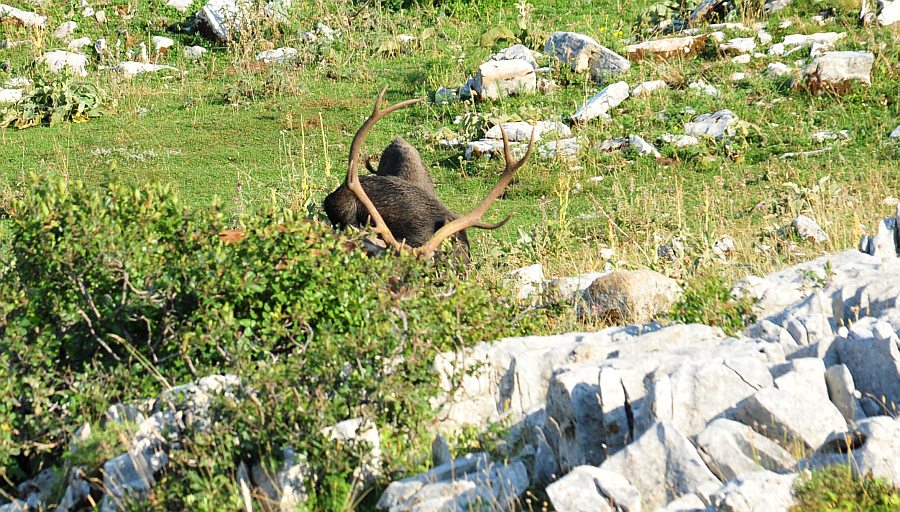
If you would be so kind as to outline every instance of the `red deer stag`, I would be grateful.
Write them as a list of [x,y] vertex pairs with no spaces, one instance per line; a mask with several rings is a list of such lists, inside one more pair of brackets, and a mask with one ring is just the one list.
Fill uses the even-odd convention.
[[[480,204],[467,214],[460,216],[450,210],[430,191],[415,183],[416,179],[405,176],[403,171],[379,166],[379,171],[374,175],[358,176],[358,170],[364,140],[371,129],[380,119],[401,108],[418,103],[421,99],[407,100],[382,109],[382,103],[387,87],[379,93],[372,113],[353,138],[345,182],[325,198],[324,208],[331,223],[337,227],[373,225],[374,231],[394,250],[409,250],[427,258],[433,257],[443,241],[452,237],[456,239],[457,253],[464,261],[468,261],[469,245],[465,230],[469,228],[495,229],[503,225],[508,218],[497,224],[487,224],[481,219],[491,205],[505,190],[516,172],[529,158],[534,146],[535,133],[533,129],[527,152],[519,161],[513,159],[507,137],[501,126],[506,166],[497,183]],[[430,184],[430,178],[422,165],[421,171]]]

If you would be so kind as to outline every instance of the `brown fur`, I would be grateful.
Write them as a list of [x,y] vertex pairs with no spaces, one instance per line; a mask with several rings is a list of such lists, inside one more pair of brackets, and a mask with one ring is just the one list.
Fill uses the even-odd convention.
[[435,191],[432,179],[418,151],[411,145],[401,138],[396,138],[386,147],[379,160],[377,171],[372,169],[370,162],[366,161],[367,166],[372,173],[381,176],[396,176],[418,186],[434,197]]

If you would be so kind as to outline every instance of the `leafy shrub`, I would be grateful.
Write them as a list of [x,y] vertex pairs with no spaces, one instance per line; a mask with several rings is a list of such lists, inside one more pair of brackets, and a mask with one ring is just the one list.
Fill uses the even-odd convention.
[[798,503],[791,510],[795,512],[833,511],[838,512],[884,512],[900,510],[900,491],[884,481],[867,476],[862,478],[854,477],[849,466],[835,465],[814,472],[810,479],[800,479],[794,488]]
[[62,75],[37,80],[33,90],[14,105],[8,108],[0,121],[0,127],[12,126],[22,129],[46,123],[51,125],[65,121],[80,122],[87,122],[89,118],[100,116],[99,108],[103,102],[103,92],[93,84],[81,81],[75,81]]
[[752,301],[745,299],[736,299],[731,295],[730,290],[721,277],[709,277],[699,279],[689,284],[681,298],[673,307],[670,314],[670,318],[677,322],[690,323],[701,323],[722,328],[726,333],[731,334],[738,332],[755,320],[752,308]]
[[12,481],[20,480],[59,456],[69,434],[85,421],[96,423],[111,404],[157,395],[164,387],[214,373],[235,373],[256,391],[262,409],[221,407],[222,424],[211,442],[197,436],[184,444],[210,458],[209,466],[169,465],[152,499],[172,509],[200,507],[183,501],[185,485],[192,484],[196,502],[233,496],[214,482],[213,475],[233,475],[239,461],[256,460],[289,446],[321,463],[314,496],[322,503],[340,501],[347,486],[327,485],[341,480],[352,465],[353,453],[342,455],[322,439],[321,429],[346,418],[364,416],[374,419],[383,433],[404,443],[388,469],[402,468],[431,419],[428,400],[436,391],[431,365],[435,353],[535,328],[537,321],[491,286],[461,278],[452,267],[423,263],[410,256],[371,258],[355,248],[356,240],[334,234],[328,225],[298,218],[291,211],[267,211],[244,218],[242,230],[231,230],[227,216],[215,207],[207,211],[187,211],[168,186],[135,187],[114,183],[104,190],[92,190],[78,182],[40,181],[17,203],[8,229],[8,271],[0,284],[0,463]]

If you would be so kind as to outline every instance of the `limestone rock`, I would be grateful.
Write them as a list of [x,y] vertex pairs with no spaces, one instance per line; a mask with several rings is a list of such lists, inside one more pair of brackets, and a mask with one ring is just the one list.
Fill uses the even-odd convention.
[[30,27],[45,28],[47,18],[32,12],[23,10],[4,4],[0,4],[0,21],[11,19],[25,26]]
[[481,65],[475,79],[473,87],[481,99],[498,99],[504,96],[519,94],[533,94],[536,89],[536,77],[534,69],[527,61],[515,59],[500,61],[489,61]]
[[77,28],[78,24],[73,21],[68,21],[61,24],[52,34],[54,38],[59,39],[68,39]]
[[639,323],[649,321],[657,314],[669,307],[680,295],[681,291],[676,281],[651,270],[638,270],[636,271],[617,271],[597,279],[585,292],[585,298],[590,315],[604,318],[611,322],[624,323]]
[[696,137],[689,135],[682,135],[684,134],[675,135],[666,133],[660,136],[660,140],[665,143],[670,144],[678,148],[688,147],[697,145],[701,142]]
[[571,301],[578,299],[587,288],[598,278],[609,272],[593,272],[571,277],[563,277],[551,279],[546,286],[548,292],[564,300]]
[[[530,141],[532,129],[535,133],[535,141],[540,140],[547,134],[551,134],[555,136],[554,138],[567,138],[571,137],[571,129],[563,123],[552,121],[540,121],[533,123],[523,121],[502,123],[503,128],[509,141],[512,142],[526,142]],[[500,125],[495,125],[485,132],[485,138],[502,140]]]
[[643,508],[649,510],[664,506],[672,500],[697,491],[712,492],[721,484],[705,465],[690,441],[669,424],[657,423],[652,426],[639,438],[621,451],[611,456],[601,465],[599,469],[617,473],[628,479],[641,495]]
[[250,477],[257,490],[257,495],[262,503],[266,506],[266,510],[277,510],[283,512],[295,511],[302,504],[308,500],[306,489],[307,483],[313,476],[306,460],[297,456],[292,449],[287,448],[282,451],[281,467],[275,471],[265,468],[259,463],[254,464],[250,469]]
[[877,416],[859,421],[854,429],[846,433],[839,433],[831,437],[812,457],[813,465],[840,464],[848,464],[848,455],[852,459],[849,465],[856,476],[871,474],[877,478],[883,479],[895,487],[900,487],[900,420],[886,416]]
[[23,96],[23,89],[10,89],[0,88],[0,104],[9,103],[15,103],[21,100]]
[[684,129],[686,134],[698,137],[707,136],[713,137],[717,140],[724,138],[728,133],[729,128],[739,121],[737,116],[729,110],[723,109],[710,114],[703,114],[697,117],[692,121],[685,124]]
[[839,365],[834,365],[826,369],[825,377],[829,398],[842,414],[847,422],[850,423],[865,417],[858,400],[857,394],[852,375],[849,370],[844,364]]
[[572,469],[567,475],[547,487],[546,491],[555,510],[570,512],[614,512],[618,511],[629,512],[639,512],[641,508],[641,499],[637,490],[622,475],[592,466],[584,465]]
[[598,147],[599,150],[605,152],[618,151],[622,151],[629,147],[635,150],[638,155],[651,155],[658,159],[661,156],[657,149],[651,144],[638,135],[631,135],[627,137],[605,140]]
[[790,76],[792,73],[792,69],[788,66],[780,62],[774,62],[768,64],[766,70],[768,74],[774,77],[781,77]]
[[56,50],[45,53],[39,60],[46,64],[51,72],[57,73],[68,67],[69,72],[75,75],[83,77],[88,75],[86,68],[87,58],[85,55]]
[[888,323],[868,316],[853,324],[846,336],[841,336],[835,341],[841,362],[849,369],[856,387],[864,396],[868,396],[883,404],[885,413],[894,413],[900,405],[900,341],[893,327]]
[[510,272],[509,275],[515,282],[518,299],[526,299],[536,293],[540,292],[544,278],[543,267],[539,264],[533,264]]
[[752,53],[756,48],[756,40],[752,36],[747,38],[734,38],[719,45],[719,50],[727,54],[745,54]]
[[186,60],[191,60],[195,61],[201,59],[203,55],[207,52],[206,48],[199,46],[192,46],[183,48],[183,54]]
[[696,439],[696,444],[700,455],[712,472],[723,482],[744,474],[764,469],[778,473],[786,473],[792,471],[796,463],[791,455],[775,442],[761,435],[748,426],[729,419],[721,418],[712,421]]
[[701,79],[695,82],[692,82],[688,85],[689,89],[704,93],[710,96],[717,97],[719,96],[719,91],[712,85],[708,83]]
[[274,63],[283,64],[288,63],[297,58],[298,54],[298,50],[288,47],[283,47],[275,49],[262,51],[255,56],[257,61],[268,63]]
[[528,62],[533,68],[537,69],[538,65],[531,51],[525,45],[517,44],[491,55],[490,59],[496,61],[519,59]]
[[839,52],[828,52],[815,57],[811,63],[802,71],[802,80],[805,80],[805,85],[815,94],[825,90],[833,90],[839,93],[848,90],[851,82],[859,82],[869,86],[871,82],[870,76],[874,60],[874,54],[868,52],[854,51],[843,51]]
[[650,58],[654,58],[660,60],[667,60],[672,58],[687,57],[696,53],[705,47],[707,39],[706,35],[699,36],[670,38],[647,41],[637,44],[627,45],[626,50],[628,59],[638,61]]
[[166,65],[154,64],[132,61],[125,61],[116,66],[109,68],[122,73],[125,78],[132,78],[140,74],[157,72],[166,70],[179,71],[177,68]]
[[631,92],[631,96],[635,97],[650,96],[653,92],[670,89],[668,85],[664,80],[656,80],[650,81],[643,82],[635,87]]
[[[243,27],[248,21],[249,17],[255,15],[253,5],[249,0],[208,0],[201,10],[195,15],[195,25],[200,32],[218,41],[227,42],[240,33]],[[291,4],[291,0],[274,0],[267,3],[263,14],[276,21],[282,22],[287,20],[284,12]]]
[[830,401],[824,401],[819,394],[799,387],[786,389],[772,388],[764,389],[740,403],[735,412],[735,417],[740,421],[755,428],[771,439],[780,442],[801,443],[808,449],[817,449],[832,433],[843,431],[846,426],[843,416]]
[[893,129],[889,136],[890,139],[896,140],[900,139],[900,125],[899,125]]
[[795,503],[793,492],[794,483],[798,475],[794,474],[781,475],[767,471],[760,471],[741,475],[731,480],[721,489],[711,496],[711,500],[714,510],[724,512],[755,512],[759,511],[774,512],[788,512]]
[[153,48],[156,53],[162,53],[166,51],[174,45],[174,40],[170,38],[162,36],[153,36],[151,39],[151,43]]
[[878,7],[876,19],[881,26],[889,26],[900,22],[900,1],[896,0],[877,0]]
[[181,13],[185,13],[192,4],[192,0],[167,0],[166,6],[172,7]]
[[88,37],[83,37],[71,41],[67,46],[67,49],[71,51],[77,51],[83,48],[92,44],[92,40]]
[[622,81],[611,84],[589,99],[571,116],[572,121],[576,123],[582,123],[598,117],[609,118],[609,111],[627,99],[629,95],[629,88],[626,82]]
[[804,215],[798,215],[792,222],[791,226],[799,237],[804,240],[809,240],[817,243],[821,243],[828,240],[828,234],[811,218]]
[[630,63],[627,59],[598,43],[591,37],[573,32],[553,32],[545,44],[544,53],[552,55],[565,64],[569,65],[573,72],[590,71],[595,78],[601,78],[607,75],[613,75],[627,71],[630,67]]

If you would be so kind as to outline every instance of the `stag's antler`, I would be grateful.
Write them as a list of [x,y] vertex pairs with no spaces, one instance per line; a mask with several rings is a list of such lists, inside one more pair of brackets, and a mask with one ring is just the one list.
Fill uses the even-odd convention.
[[351,145],[347,176],[345,180],[345,185],[357,198],[364,206],[368,212],[374,224],[374,231],[391,247],[398,250],[409,247],[402,242],[397,241],[361,185],[358,174],[359,161],[363,143],[369,131],[380,119],[397,110],[423,101],[422,98],[407,100],[382,109],[382,101],[388,87],[384,87],[378,96],[372,113],[359,129],[354,137]]
[[[508,139],[502,122],[500,128],[504,146],[504,154],[506,166],[497,183],[482,202],[469,213],[450,222],[441,227],[426,243],[419,248],[419,252],[426,257],[432,257],[444,240],[469,227],[486,227],[481,218],[496,199],[501,196],[516,172],[528,159],[533,151],[536,132],[535,127],[533,127],[528,148],[524,156],[516,162],[513,158]],[[488,227],[490,229],[504,225],[508,218],[495,225]]]

